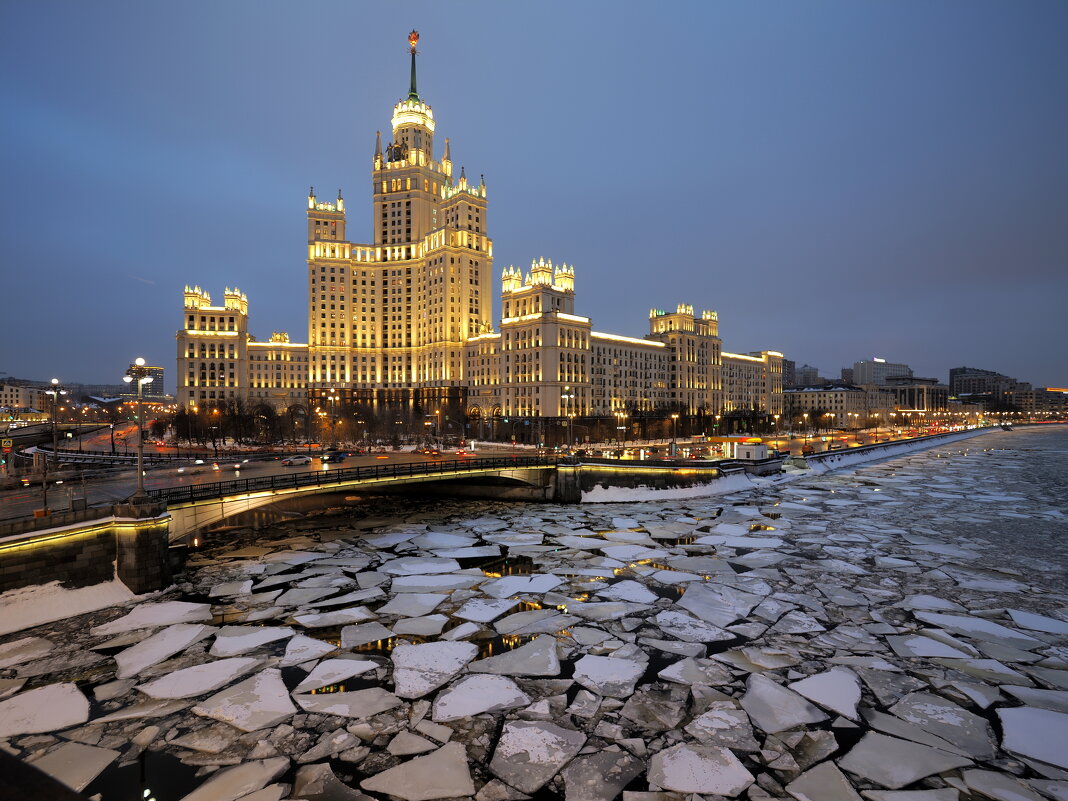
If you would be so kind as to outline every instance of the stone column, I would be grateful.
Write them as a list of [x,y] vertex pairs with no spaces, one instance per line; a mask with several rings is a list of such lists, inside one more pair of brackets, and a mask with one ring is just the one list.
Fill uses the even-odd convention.
[[128,504],[115,507],[116,518],[115,525],[116,559],[116,576],[135,593],[140,594],[164,589],[172,584],[172,575],[169,553],[169,516],[165,514],[165,506],[153,504]]
[[580,465],[576,464],[571,465],[558,463],[555,472],[555,484],[553,500],[558,503],[580,503],[582,498],[580,479]]

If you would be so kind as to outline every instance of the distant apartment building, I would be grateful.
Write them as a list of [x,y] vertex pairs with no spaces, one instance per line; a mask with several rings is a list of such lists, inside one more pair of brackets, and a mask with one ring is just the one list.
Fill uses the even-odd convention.
[[184,327],[177,332],[177,403],[190,408],[220,406],[232,402],[263,403],[282,408],[297,403],[307,403],[308,371],[308,349],[306,345],[290,343],[288,334],[276,332],[268,342],[258,342],[248,334],[248,298],[241,290],[225,288],[223,306],[212,306],[210,295],[198,286],[186,287],[184,294]]
[[783,387],[786,388],[795,386],[796,378],[796,363],[792,360],[784,358],[782,364]]
[[888,362],[880,358],[872,358],[874,359],[855,362],[852,369],[852,383],[856,385],[884,385],[888,377],[903,376],[912,376],[912,370],[908,365]]
[[1019,382],[1014,378],[989,370],[967,367],[952,368],[949,372],[949,393],[954,396],[969,395],[1001,395],[1005,393],[1030,390],[1031,385]]
[[818,368],[807,364],[805,364],[795,368],[794,375],[794,380],[791,386],[796,387],[808,387],[815,386],[825,381],[820,377]]
[[945,412],[948,407],[949,387],[934,378],[923,378],[907,376],[887,376],[883,390],[892,395],[898,410],[932,412]]
[[722,368],[724,391],[723,411],[728,412],[738,410],[757,410],[780,416],[783,412],[782,353],[775,351],[759,351],[746,354],[722,352]]
[[51,410],[51,397],[45,393],[44,388],[30,385],[0,384],[0,408],[11,410],[27,410],[31,409],[41,411]]
[[[146,376],[153,380],[141,386],[142,398],[152,400],[160,400],[166,397],[166,392],[164,387],[165,369],[159,366],[145,366]],[[118,396],[125,398],[137,398],[137,382],[132,382],[128,384],[123,384]],[[134,368],[133,363],[129,367]]]
[[865,390],[857,386],[832,384],[823,386],[799,387],[783,390],[783,396],[786,416],[793,428],[817,427],[822,428],[854,428],[866,426],[869,417],[873,412],[870,394]]

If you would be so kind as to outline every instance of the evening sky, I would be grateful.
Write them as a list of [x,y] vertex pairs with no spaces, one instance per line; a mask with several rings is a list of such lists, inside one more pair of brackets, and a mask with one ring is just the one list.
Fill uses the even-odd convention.
[[371,241],[370,170],[376,129],[388,132],[392,105],[408,91],[407,32],[420,30],[419,90],[437,119],[436,157],[449,136],[454,160],[475,181],[485,173],[494,250],[494,323],[499,323],[500,270],[540,257],[575,264],[578,313],[592,316],[595,330],[642,336],[650,308],[686,303],[718,311],[725,350],[777,349],[831,377],[860,358],[883,357],[945,381],[950,367],[965,365],[994,369],[1043,386],[1068,384],[1064,324],[1068,287],[1068,4],[1061,2],[883,2],[507,3],[205,2],[7,2],[0,5],[0,255],[4,268],[0,370],[23,378],[112,383],[138,354],[167,369],[167,390],[174,390],[175,344],[184,284],[200,284],[221,304],[223,287],[237,285],[250,296],[251,330],[261,340],[279,329],[307,342],[306,194],[312,183],[323,200],[345,191],[351,241]]

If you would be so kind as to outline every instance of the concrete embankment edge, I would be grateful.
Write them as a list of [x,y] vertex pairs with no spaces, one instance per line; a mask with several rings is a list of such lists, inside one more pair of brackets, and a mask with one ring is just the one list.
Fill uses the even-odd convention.
[[752,479],[748,474],[733,474],[719,477],[705,484],[673,488],[657,488],[645,486],[629,487],[610,487],[598,486],[582,492],[582,503],[618,503],[672,500],[679,500],[728,494],[771,484],[785,483],[799,479],[931,449],[1001,430],[997,426],[932,436],[914,440],[896,441],[839,452],[824,453],[804,458],[805,469],[788,469],[778,476]]
[[799,471],[799,475],[819,475],[861,464],[865,464],[909,454],[929,450],[953,443],[1001,430],[999,427],[988,427],[931,436],[913,440],[896,441],[849,450],[817,454],[805,458],[809,470]]

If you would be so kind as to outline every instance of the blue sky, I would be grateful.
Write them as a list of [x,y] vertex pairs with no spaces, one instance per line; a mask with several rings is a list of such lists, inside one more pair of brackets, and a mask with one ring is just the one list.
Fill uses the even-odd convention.
[[262,338],[279,329],[306,342],[305,194],[310,183],[326,198],[344,189],[353,241],[370,240],[370,162],[376,129],[388,131],[391,107],[407,90],[406,34],[420,29],[419,92],[436,111],[438,153],[446,135],[470,178],[485,173],[490,201],[488,229],[495,242],[495,317],[501,268],[543,257],[576,265],[577,308],[600,330],[642,336],[649,308],[685,303],[718,310],[726,350],[778,349],[831,375],[856,360],[878,356],[944,379],[954,365],[994,369],[1040,385],[1068,384],[1063,332],[1068,286],[1068,5],[1061,2],[531,3],[184,2],[7,2],[0,6],[0,241],[5,299],[0,317],[0,370],[19,377],[116,382],[135,355],[166,367],[171,390],[183,284],[198,283],[220,300],[224,286],[237,285],[250,296],[253,333]]

